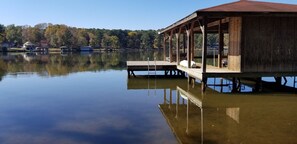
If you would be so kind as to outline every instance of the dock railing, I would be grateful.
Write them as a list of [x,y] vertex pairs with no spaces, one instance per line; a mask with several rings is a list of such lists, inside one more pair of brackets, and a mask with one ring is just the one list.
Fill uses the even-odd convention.
[[148,68],[148,76],[150,76],[150,74],[154,74],[156,77],[157,73],[156,74],[157,69],[156,59],[154,56],[154,72],[152,73],[150,73],[150,66],[151,68],[150,62],[150,58],[149,57],[147,58],[148,66],[147,64]]

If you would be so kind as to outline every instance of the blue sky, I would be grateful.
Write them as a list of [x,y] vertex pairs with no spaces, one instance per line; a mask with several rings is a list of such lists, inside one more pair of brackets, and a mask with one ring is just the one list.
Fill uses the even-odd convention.
[[[163,28],[190,14],[196,10],[229,2],[233,2],[237,0],[1,0],[0,24],[9,25],[9,24],[24,25],[29,25],[34,26],[35,24],[42,23],[64,24],[71,26],[85,28],[94,28],[117,29],[128,29],[135,30],[158,29]],[[297,4],[297,0],[265,0],[265,1]]]

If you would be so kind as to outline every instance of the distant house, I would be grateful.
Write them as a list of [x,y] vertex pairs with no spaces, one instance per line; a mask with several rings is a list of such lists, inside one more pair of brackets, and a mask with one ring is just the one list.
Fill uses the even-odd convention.
[[40,43],[40,47],[43,48],[48,48],[49,47],[48,44],[47,40],[41,40]]
[[81,48],[80,46],[80,51],[93,51],[93,48],[90,46],[82,46]]
[[34,51],[36,48],[34,44],[28,41],[29,42],[24,43],[22,49],[22,50],[29,51]]
[[0,46],[0,51],[6,51],[13,46],[13,44],[4,42],[5,43],[1,43]]

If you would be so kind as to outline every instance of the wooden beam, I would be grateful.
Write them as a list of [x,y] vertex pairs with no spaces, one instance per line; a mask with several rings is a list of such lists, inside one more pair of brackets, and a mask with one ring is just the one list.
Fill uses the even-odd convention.
[[218,67],[221,68],[222,66],[222,55],[224,44],[224,35],[222,29],[222,23],[220,23],[219,26],[219,31],[218,29],[219,33],[219,42],[218,57]]
[[165,33],[172,30],[173,29],[178,27],[184,25],[193,19],[197,17],[197,13],[195,12],[186,17],[171,25],[161,31],[160,33]]
[[206,66],[207,50],[207,33],[208,35],[207,30],[207,19],[208,21],[207,17],[204,17],[203,20],[203,31],[202,29],[203,33],[203,39],[202,54],[202,66],[201,71],[202,69],[202,74],[205,73],[206,73]]
[[191,37],[190,35],[191,39],[191,61],[195,60],[194,59],[195,54],[194,51],[194,45],[195,47],[194,42],[194,34],[193,30],[194,28],[195,22],[194,20],[191,24],[191,30],[190,28],[191,31],[191,35],[190,33]]
[[180,38],[181,28],[179,28],[176,33],[175,35],[176,37],[176,61],[177,65],[179,65],[180,59]]
[[186,32],[187,36],[187,54],[188,68],[192,67],[191,66],[191,29],[189,25],[188,24]]
[[183,53],[186,53],[187,41],[187,37],[186,33],[183,33]]
[[171,31],[169,37],[169,62],[172,62],[173,60],[173,48],[172,41],[173,35],[173,31]]
[[218,20],[207,24],[208,28],[215,26],[220,26],[218,25],[224,24],[229,22],[229,18],[223,18],[225,19]]
[[164,33],[163,36],[163,56],[165,62],[166,60],[166,33]]

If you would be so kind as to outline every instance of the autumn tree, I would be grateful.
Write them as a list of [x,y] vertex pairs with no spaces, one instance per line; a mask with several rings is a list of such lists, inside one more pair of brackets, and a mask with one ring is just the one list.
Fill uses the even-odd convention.
[[58,38],[56,34],[58,29],[58,25],[51,25],[53,26],[48,26],[45,31],[44,36],[48,42],[51,47],[58,47]]
[[14,45],[21,45],[22,43],[22,27],[13,25],[8,25],[5,30],[6,32],[6,38],[9,43],[14,43]]
[[119,39],[117,36],[110,36],[110,40],[111,46],[113,49],[117,49],[120,48],[120,44]]
[[129,48],[139,48],[140,46],[140,35],[138,33],[134,31],[130,31],[129,33],[128,31],[127,46]]

